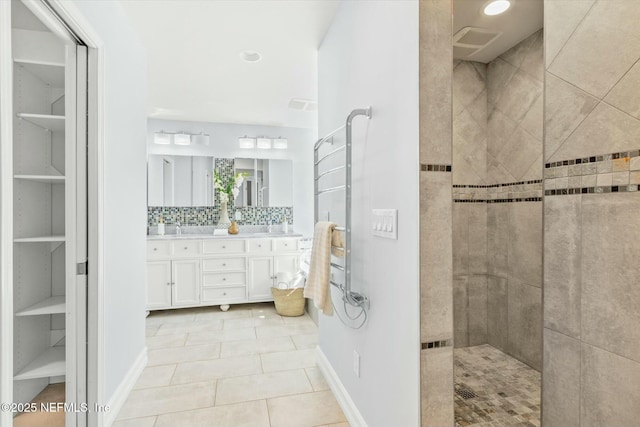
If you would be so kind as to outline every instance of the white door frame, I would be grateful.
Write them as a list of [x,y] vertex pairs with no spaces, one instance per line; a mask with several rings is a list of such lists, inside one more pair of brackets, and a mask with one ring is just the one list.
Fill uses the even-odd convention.
[[[95,404],[104,405],[109,397],[105,396],[104,359],[104,221],[104,96],[104,44],[94,27],[88,22],[82,13],[73,2],[61,0],[48,0],[49,4],[69,27],[87,46],[88,60],[88,146],[87,160],[88,190],[88,307],[87,332],[88,336],[87,363],[87,402],[91,408]],[[89,426],[104,427],[106,418],[116,415],[103,412],[89,412],[87,422]]]

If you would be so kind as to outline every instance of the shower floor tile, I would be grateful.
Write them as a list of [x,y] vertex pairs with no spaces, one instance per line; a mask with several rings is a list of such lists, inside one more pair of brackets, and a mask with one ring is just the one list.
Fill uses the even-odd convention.
[[540,373],[488,344],[478,346],[454,349],[455,397],[455,418],[457,427],[540,427]]

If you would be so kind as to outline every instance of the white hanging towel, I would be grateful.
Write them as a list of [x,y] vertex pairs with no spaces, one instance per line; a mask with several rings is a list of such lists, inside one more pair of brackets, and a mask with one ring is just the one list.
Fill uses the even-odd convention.
[[319,309],[325,315],[331,316],[333,313],[330,290],[330,271],[331,253],[332,237],[334,229],[338,224],[330,222],[319,222],[315,225],[311,257],[310,269],[307,280],[304,295],[307,298],[313,299],[315,307]]

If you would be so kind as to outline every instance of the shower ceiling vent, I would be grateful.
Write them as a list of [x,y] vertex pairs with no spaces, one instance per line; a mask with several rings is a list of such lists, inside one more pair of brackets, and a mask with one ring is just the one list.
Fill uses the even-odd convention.
[[473,60],[473,56],[488,46],[501,36],[503,32],[498,32],[487,29],[476,27],[464,27],[453,36],[453,55],[455,59],[469,60]]

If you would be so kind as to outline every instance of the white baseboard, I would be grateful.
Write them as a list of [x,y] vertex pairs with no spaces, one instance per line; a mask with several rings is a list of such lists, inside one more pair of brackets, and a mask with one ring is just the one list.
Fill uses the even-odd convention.
[[337,374],[321,349],[317,346],[317,363],[324,377],[342,409],[351,427],[367,427],[366,423]]
[[109,399],[107,403],[110,409],[107,413],[105,411],[102,425],[105,427],[111,427],[115,421],[121,409],[147,364],[148,360],[147,351],[147,347],[145,346],[113,394]]

